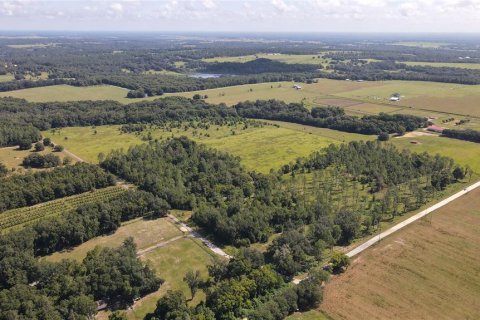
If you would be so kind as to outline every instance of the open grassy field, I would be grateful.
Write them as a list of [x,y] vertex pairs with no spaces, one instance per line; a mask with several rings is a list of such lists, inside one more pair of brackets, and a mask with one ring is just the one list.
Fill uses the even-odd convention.
[[[0,162],[4,164],[7,168],[16,172],[23,172],[27,170],[21,165],[24,158],[34,152],[31,150],[20,150],[16,147],[7,147],[3,148],[0,148]],[[52,148],[48,147],[43,151],[37,153],[44,155],[52,152]],[[59,156],[63,160],[67,155],[63,152],[54,152],[54,154]],[[44,169],[31,169],[29,170],[37,171],[46,170]],[[76,162],[72,158],[72,163]]]
[[0,75],[0,82],[4,82],[13,81],[15,79],[13,75],[11,74],[7,74],[3,75]]
[[402,61],[399,63],[403,63],[407,65],[414,66],[419,66],[440,67],[459,68],[466,69],[480,69],[480,63],[454,63],[434,62],[424,62],[408,61],[404,62]]
[[[191,97],[195,94],[208,95],[207,101],[211,103],[224,103],[232,105],[241,101],[263,99],[277,99],[289,102],[304,102],[307,107],[311,106],[328,104],[351,108],[355,113],[396,112],[400,109],[405,113],[416,112],[426,116],[436,112],[469,116],[480,117],[480,107],[478,103],[480,96],[480,85],[467,85],[427,82],[403,81],[369,81],[361,82],[321,79],[317,83],[309,84],[302,84],[302,90],[296,90],[292,88],[293,82],[266,83],[236,86],[189,92],[165,94],[165,96],[173,95]],[[129,103],[145,99],[126,99],[127,89],[111,86],[76,87],[65,85],[25,89],[0,93],[0,96],[11,96],[26,99],[30,101],[56,101],[110,99],[125,103]],[[388,100],[393,93],[401,93],[402,99],[398,102],[392,103]],[[159,97],[150,97],[145,100],[152,100]],[[361,101],[367,104],[360,105]]]
[[278,61],[289,64],[310,64],[321,65],[325,66],[329,65],[329,60],[322,57],[323,54],[321,53],[313,55],[308,54],[306,55],[282,54],[274,54],[258,53],[260,54],[232,57],[218,57],[203,59],[203,61],[208,62],[238,62],[243,63],[254,60],[260,58],[264,58]]
[[[200,242],[193,238],[183,237],[183,233],[166,217],[154,220],[135,219],[122,225],[114,234],[95,238],[69,251],[56,253],[45,258],[48,261],[59,261],[63,259],[71,259],[82,260],[88,252],[97,246],[110,247],[118,247],[128,237],[133,237],[139,250],[147,248],[157,244],[164,244],[142,255],[141,259],[148,262],[165,282],[159,290],[141,299],[134,304],[133,308],[127,311],[128,319],[142,320],[146,314],[154,310],[158,299],[169,290],[179,289],[184,291],[186,296],[190,298],[188,287],[183,281],[183,277],[188,270],[199,270],[205,278],[207,274],[207,265],[213,261],[213,253]],[[190,302],[193,306],[205,298],[204,294],[200,289],[194,300]],[[96,319],[108,319],[108,312],[100,312]]]
[[354,258],[352,265],[344,274],[334,278],[326,285],[323,304],[319,308],[334,319],[476,319],[480,317],[480,275],[478,267],[480,263],[480,228],[480,190],[477,189],[434,212],[432,216],[407,227]]
[[[480,118],[480,107],[478,103],[480,96],[480,85],[467,85],[427,82],[405,81],[392,81],[360,82],[320,79],[316,84],[302,84],[302,90],[293,90],[291,82],[271,83],[266,83],[251,85],[244,85],[191,92],[171,94],[191,97],[196,93],[209,96],[207,101],[214,103],[225,103],[229,106],[241,101],[263,99],[277,99],[289,102],[304,102],[307,106],[327,104],[323,101],[333,100],[328,104],[345,106],[345,103],[352,105],[359,102],[366,102],[384,107],[390,107],[394,108],[405,107],[421,110],[426,115],[432,112],[437,112],[476,116]],[[402,97],[400,102],[391,103],[389,99],[393,93],[400,93]]]
[[[410,150],[418,153],[427,152],[433,155],[438,154],[450,157],[463,166],[468,165],[477,173],[480,173],[480,144],[466,141],[436,136],[419,136],[415,137],[404,137],[391,139],[390,142],[400,148]],[[417,144],[412,144],[411,141],[415,141],[420,142]]]
[[182,232],[166,218],[162,218],[153,220],[143,220],[142,218],[133,220],[122,225],[114,234],[95,238],[86,242],[70,251],[58,252],[45,258],[46,260],[55,262],[64,259],[68,259],[83,260],[88,252],[97,246],[108,247],[119,247],[127,237],[133,237],[139,250],[144,249],[161,242],[166,241],[178,236],[182,236]]
[[119,195],[123,192],[126,192],[124,188],[117,186],[94,190],[94,191],[50,201],[29,207],[17,208],[0,213],[0,233],[7,232],[11,230],[22,228],[25,225],[44,218],[56,216],[74,209],[83,204],[102,201],[110,199]]
[[[268,125],[257,128],[251,125],[244,131],[242,123],[235,127],[219,126],[211,125],[209,130],[201,129],[173,129],[172,132],[162,128],[151,129],[152,139],[164,139],[174,136],[178,137],[184,135],[198,142],[232,154],[241,157],[243,164],[250,170],[256,170],[260,172],[267,172],[271,169],[278,169],[282,165],[294,160],[299,157],[308,155],[312,152],[333,143],[338,143],[346,141],[372,139],[376,137],[356,134],[351,134],[328,129],[316,128],[294,124],[278,122],[269,122],[280,126]],[[90,162],[97,162],[99,152],[106,154],[113,149],[127,148],[132,145],[146,143],[142,139],[142,135],[126,134],[121,134],[118,126],[101,126],[94,129],[87,127],[64,128],[53,133],[49,131],[43,132],[44,136],[51,137],[53,141],[60,143],[66,148],[83,159]]]
[[[133,308],[127,312],[127,317],[132,320],[142,320],[147,313],[152,312],[155,308],[157,300],[169,290],[182,290],[187,298],[191,298],[188,286],[184,283],[183,278],[188,270],[199,270],[203,278],[208,276],[207,266],[213,262],[214,258],[213,253],[206,248],[202,243],[195,239],[191,238],[183,238],[150,252],[141,258],[145,260],[154,268],[159,276],[165,280],[165,282],[158,291],[136,302]],[[193,306],[205,299],[205,295],[203,291],[199,290],[192,301],[188,303]]]
[[124,103],[129,103],[133,100],[126,98],[128,91],[128,89],[107,85],[83,87],[77,87],[66,85],[53,85],[55,86],[39,87],[19,90],[3,92],[0,93],[0,97],[8,97],[8,96],[25,99],[29,101],[36,102],[61,101],[94,100],[115,100]]

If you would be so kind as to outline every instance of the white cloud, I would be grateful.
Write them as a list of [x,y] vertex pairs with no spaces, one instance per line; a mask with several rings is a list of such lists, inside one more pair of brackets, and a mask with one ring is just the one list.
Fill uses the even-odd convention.
[[124,8],[123,9],[123,5],[120,3],[114,3],[110,4],[109,8],[113,11],[118,13],[122,13]]
[[283,13],[288,12],[296,11],[298,9],[293,5],[289,5],[284,2],[284,0],[272,0],[271,3],[272,4],[274,8]]

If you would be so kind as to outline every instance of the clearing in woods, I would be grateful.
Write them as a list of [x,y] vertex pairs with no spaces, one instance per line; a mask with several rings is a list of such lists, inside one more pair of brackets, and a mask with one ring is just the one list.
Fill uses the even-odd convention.
[[[46,146],[45,150],[39,152],[35,152],[31,150],[19,150],[18,147],[5,147],[0,149],[0,162],[4,164],[9,170],[12,170],[18,173],[22,173],[28,170],[36,171],[47,170],[45,169],[37,169],[35,168],[31,169],[27,169],[22,166],[23,159],[27,156],[33,153],[37,153],[43,155],[48,154],[52,152],[52,148]],[[69,157],[63,152],[53,152],[53,154],[57,155],[62,161],[65,157]],[[75,162],[73,158],[71,158],[72,164]]]
[[[160,243],[167,243],[142,255],[141,259],[148,262],[154,269],[159,277],[165,280],[159,290],[136,301],[132,309],[127,310],[128,319],[137,320],[143,319],[146,314],[154,311],[157,300],[169,290],[182,290],[189,299],[190,293],[187,285],[183,282],[183,278],[188,270],[199,270],[203,278],[207,278],[207,266],[213,262],[215,255],[198,240],[184,235],[167,217],[153,220],[144,220],[140,218],[125,223],[112,235],[97,237],[69,251],[60,252],[44,258],[49,261],[59,261],[63,259],[74,259],[80,261],[86,256],[87,252],[98,246],[107,247],[118,247],[128,237],[132,237],[137,245],[138,250],[144,249]],[[205,295],[200,289],[193,301],[188,301],[192,306],[205,299]],[[108,319],[109,312],[102,311],[97,315],[96,319]]]
[[123,148],[125,150],[132,145],[145,143],[144,138],[150,130],[152,139],[164,139],[175,136],[175,137],[186,136],[198,142],[240,157],[242,162],[248,169],[266,173],[271,169],[278,169],[282,165],[288,163],[330,144],[358,140],[370,140],[376,137],[357,134],[353,134],[327,129],[311,127],[287,123],[268,121],[279,126],[267,125],[260,127],[249,125],[246,130],[243,123],[233,126],[223,126],[211,125],[209,129],[175,128],[170,131],[164,128],[149,129],[140,135],[121,133],[118,126],[79,127],[64,128],[59,130],[42,132],[44,136],[49,137],[83,159],[90,162],[98,162],[98,153],[108,154],[111,150]]
[[480,228],[480,190],[476,189],[468,194],[443,207],[424,219],[405,228],[354,258],[352,265],[345,273],[334,278],[326,285],[323,302],[320,309],[334,319],[476,319],[480,317],[480,275],[477,268],[480,263]]

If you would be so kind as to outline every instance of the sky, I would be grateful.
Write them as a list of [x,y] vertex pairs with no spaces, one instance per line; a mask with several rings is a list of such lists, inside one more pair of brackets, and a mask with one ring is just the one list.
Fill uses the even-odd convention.
[[471,32],[480,33],[480,0],[296,0],[128,0],[0,0],[0,30],[105,31],[174,31],[199,32],[203,31],[242,32],[418,32]]

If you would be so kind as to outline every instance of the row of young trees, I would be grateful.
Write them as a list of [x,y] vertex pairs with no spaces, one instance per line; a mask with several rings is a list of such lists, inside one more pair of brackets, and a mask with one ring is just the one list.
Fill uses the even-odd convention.
[[107,173],[97,166],[83,163],[78,163],[70,166],[59,167],[47,172],[37,172],[32,174],[22,175],[15,175],[2,178],[0,185],[0,212],[7,210],[36,204],[60,198],[114,185],[115,181],[112,175]]
[[392,115],[381,113],[377,115],[363,116],[362,118],[345,115],[343,109],[332,107],[315,107],[310,111],[301,104],[295,103],[288,104],[282,101],[276,100],[258,100],[254,102],[249,101],[239,103],[234,106],[239,116],[249,118],[275,120],[297,123],[318,127],[330,128],[335,130],[366,134],[395,133],[402,134],[406,131],[412,131],[422,127],[426,126],[426,120],[420,117],[409,115],[396,114]]

